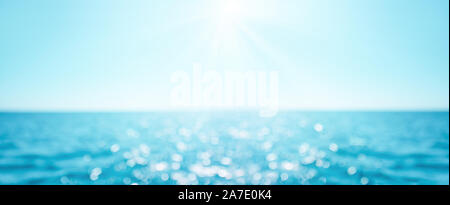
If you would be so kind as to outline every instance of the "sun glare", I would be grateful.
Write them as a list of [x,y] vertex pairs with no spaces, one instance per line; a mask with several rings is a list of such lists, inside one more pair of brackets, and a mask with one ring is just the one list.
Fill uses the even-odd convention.
[[214,8],[209,10],[211,12],[209,17],[212,17],[212,28],[216,30],[212,36],[212,53],[215,58],[226,56],[234,56],[244,50],[249,49],[247,43],[257,43],[253,46],[264,48],[265,51],[270,50],[267,45],[262,39],[256,35],[256,32],[252,32],[251,29],[252,24],[259,21],[263,21],[268,15],[273,15],[273,3],[268,6],[262,6],[257,4],[257,0],[220,0],[214,2]]
[[242,20],[243,15],[244,17],[245,12],[243,8],[242,2],[238,0],[224,0],[220,2],[219,6],[220,10],[220,18],[223,23],[229,23],[238,21]]
[[228,15],[238,15],[241,11],[241,5],[239,1],[235,0],[229,0],[224,3],[223,11]]

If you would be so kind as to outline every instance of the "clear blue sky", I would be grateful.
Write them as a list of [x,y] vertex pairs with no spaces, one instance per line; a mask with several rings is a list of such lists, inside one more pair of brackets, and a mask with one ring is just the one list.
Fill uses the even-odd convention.
[[170,75],[176,70],[190,71],[193,63],[200,63],[208,68],[220,71],[232,68],[240,70],[278,70],[280,78],[280,107],[304,109],[449,109],[449,0],[425,0],[316,0],[307,1],[291,0],[252,0],[229,3],[221,1],[172,1],[52,0],[29,1],[21,0],[0,0],[0,110],[147,110],[167,108],[171,88]]

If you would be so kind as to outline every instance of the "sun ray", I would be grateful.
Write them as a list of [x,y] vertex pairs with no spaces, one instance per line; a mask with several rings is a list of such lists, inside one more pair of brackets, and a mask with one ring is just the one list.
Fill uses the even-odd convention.
[[241,32],[245,35],[244,38],[252,42],[256,47],[256,49],[258,49],[264,53],[266,57],[274,60],[278,65],[282,66],[287,69],[291,68],[295,68],[295,66],[289,58],[280,51],[272,46],[269,45],[262,37],[258,36],[258,34],[252,31],[244,24],[238,24],[238,27]]

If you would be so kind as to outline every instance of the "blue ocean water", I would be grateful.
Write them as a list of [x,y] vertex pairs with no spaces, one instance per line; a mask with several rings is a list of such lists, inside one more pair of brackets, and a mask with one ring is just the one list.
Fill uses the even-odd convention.
[[320,184],[449,184],[449,112],[302,112],[290,111],[280,113],[272,118],[260,118],[255,112],[176,112],[132,113],[0,113],[0,184]]

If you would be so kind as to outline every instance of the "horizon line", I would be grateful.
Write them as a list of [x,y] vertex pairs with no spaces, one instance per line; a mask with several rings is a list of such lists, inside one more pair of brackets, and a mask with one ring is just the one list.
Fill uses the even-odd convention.
[[[201,109],[0,109],[0,113],[139,113],[162,112],[220,112],[224,111],[243,112],[256,112],[260,110],[255,108],[254,109],[238,108],[203,108]],[[293,111],[308,112],[449,112],[449,108],[363,108],[343,108],[339,109],[333,108],[280,108],[277,112],[289,112]]]

